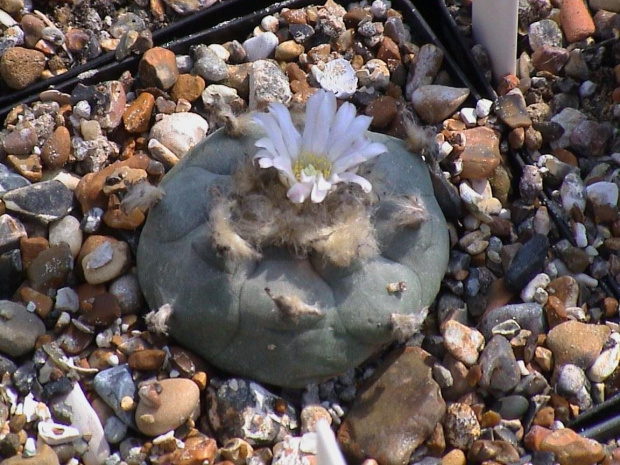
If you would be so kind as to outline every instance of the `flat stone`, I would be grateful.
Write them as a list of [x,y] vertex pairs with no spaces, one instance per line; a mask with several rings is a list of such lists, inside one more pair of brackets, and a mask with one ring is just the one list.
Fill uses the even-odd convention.
[[117,299],[113,294],[107,292],[94,297],[92,308],[82,314],[82,321],[89,325],[97,327],[107,327],[114,323],[121,315],[120,306]]
[[466,141],[465,146],[459,157],[462,162],[463,168],[460,176],[465,179],[485,179],[492,175],[496,167],[500,164],[501,158],[499,147],[500,139],[497,133],[489,127],[478,127],[462,131]]
[[12,357],[18,357],[27,353],[33,350],[37,338],[45,333],[45,327],[42,321],[34,314],[30,312],[21,304],[5,300],[0,300],[0,334],[0,352],[8,355]]
[[360,462],[366,457],[374,457],[380,463],[407,463],[412,452],[429,437],[444,414],[446,407],[441,395],[439,387],[432,378],[430,355],[418,348],[409,347],[392,354],[378,369],[365,388],[361,390],[338,432],[338,438],[344,452]]
[[435,124],[440,122],[447,118],[456,112],[462,103],[466,100],[469,95],[469,89],[465,88],[458,88],[439,85],[424,85],[417,88],[411,95],[411,101],[417,114],[426,122],[430,124]]
[[73,193],[64,185],[57,181],[44,181],[32,185],[12,190],[4,195],[3,200],[6,206],[7,210],[19,213],[29,218],[46,223],[62,218],[71,211],[73,204]]
[[600,325],[587,324],[576,321],[567,321],[556,326],[550,330],[547,336],[547,345],[553,353],[555,362],[558,366],[568,363],[574,364],[585,370],[589,368],[595,361],[602,351],[603,346],[607,340],[611,331],[609,327]]
[[146,87],[156,87],[165,90],[170,89],[176,81],[179,75],[174,52],[160,47],[155,47],[145,52],[139,64],[139,74],[142,84]]
[[[175,429],[184,424],[187,420],[196,418],[200,407],[200,392],[198,386],[193,381],[182,378],[170,378],[159,381],[153,381],[152,386],[157,393],[159,405],[155,405],[141,397],[135,412],[135,418],[137,427],[140,432],[148,436],[157,436]],[[144,386],[140,389],[141,393]]]
[[96,86],[96,103],[93,108],[93,116],[103,129],[113,129],[119,126],[121,122],[123,114],[125,110],[126,100],[126,96],[123,84],[119,81],[107,81]]
[[[106,242],[82,259],[82,266],[86,281],[91,284],[101,284],[113,280],[122,274],[129,266],[131,262],[131,257],[129,247],[127,243],[123,241],[118,241],[112,243]],[[101,261],[106,251],[106,244],[108,244],[110,253],[109,260]]]
[[20,47],[11,47],[4,52],[0,61],[0,75],[10,88],[19,90],[24,89],[35,82],[41,75],[45,68],[46,60],[45,55],[39,51]]
[[496,115],[511,128],[515,128],[528,127],[532,125],[532,121],[528,113],[525,99],[520,90],[516,89],[498,98],[496,108]]
[[20,221],[8,214],[0,215],[0,253],[19,248],[20,240],[27,237],[26,229]]
[[253,63],[249,71],[249,110],[260,110],[265,108],[271,103],[278,102],[286,104],[291,100],[292,94],[288,80],[285,74],[275,63],[265,60],[258,60]]
[[[225,382],[217,390],[209,388],[206,395],[207,406],[212,427],[220,443],[225,443],[235,438],[239,438],[254,446],[267,446],[283,440],[286,436],[292,434],[293,425],[298,424],[298,419],[294,409],[282,399],[256,383],[237,378],[233,378]],[[275,405],[285,405],[285,411],[278,413],[275,409]]]
[[51,136],[47,139],[42,148],[41,154],[41,158],[46,167],[50,169],[57,169],[62,167],[68,160],[71,153],[71,137],[68,129],[63,126],[59,126],[54,131]]

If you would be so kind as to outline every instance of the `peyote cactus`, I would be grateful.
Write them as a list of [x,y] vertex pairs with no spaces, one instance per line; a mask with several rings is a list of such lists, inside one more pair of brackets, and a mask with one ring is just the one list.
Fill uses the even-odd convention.
[[[360,363],[388,342],[417,330],[440,286],[448,261],[448,239],[445,221],[434,196],[426,166],[420,157],[408,151],[402,140],[367,132],[369,154],[382,143],[388,151],[359,166],[358,175],[344,173],[341,178],[357,184],[339,184],[338,178],[328,178],[330,167],[294,164],[287,183],[269,151],[274,148],[265,142],[264,131],[256,125],[249,125],[241,137],[232,137],[220,129],[192,149],[160,182],[165,198],[151,211],[141,236],[138,253],[138,276],[151,309],[168,304],[174,309],[168,323],[172,337],[219,368],[277,386],[300,387],[335,376]],[[323,183],[326,179],[334,181],[332,186]]]

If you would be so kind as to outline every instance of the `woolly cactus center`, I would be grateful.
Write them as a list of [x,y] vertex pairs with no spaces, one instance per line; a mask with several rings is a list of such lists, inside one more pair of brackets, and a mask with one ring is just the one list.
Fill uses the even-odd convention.
[[306,152],[303,152],[294,164],[293,173],[298,181],[302,181],[302,173],[306,176],[313,177],[321,173],[325,179],[328,179],[330,175],[332,167],[332,163],[327,158]]

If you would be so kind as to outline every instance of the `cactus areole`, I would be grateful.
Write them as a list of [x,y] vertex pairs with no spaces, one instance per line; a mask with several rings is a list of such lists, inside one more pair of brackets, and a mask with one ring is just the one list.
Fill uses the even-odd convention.
[[344,104],[337,110],[334,94],[321,91],[309,100],[303,130],[296,129],[285,106],[272,105],[267,113],[258,114],[237,138],[219,129],[192,149],[160,182],[165,197],[151,211],[141,235],[138,253],[138,277],[150,308],[173,307],[168,323],[170,333],[179,343],[227,372],[280,386],[303,387],[340,374],[356,366],[394,339],[405,339],[418,329],[437,293],[448,262],[449,247],[446,223],[434,196],[427,169],[420,156],[410,152],[401,140],[366,131],[371,120],[356,115],[352,104]]

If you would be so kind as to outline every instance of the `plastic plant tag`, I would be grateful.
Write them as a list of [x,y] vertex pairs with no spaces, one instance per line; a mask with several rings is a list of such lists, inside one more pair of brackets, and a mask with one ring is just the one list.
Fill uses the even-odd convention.
[[317,463],[320,465],[346,465],[344,459],[336,441],[335,436],[331,428],[326,421],[321,420],[316,423],[317,439]]
[[516,73],[517,32],[518,28],[518,0],[473,0],[472,25],[474,40],[485,47],[490,57],[494,79],[496,80],[506,75]]

